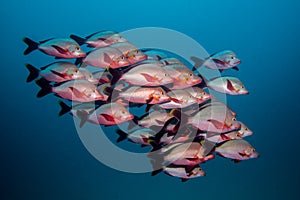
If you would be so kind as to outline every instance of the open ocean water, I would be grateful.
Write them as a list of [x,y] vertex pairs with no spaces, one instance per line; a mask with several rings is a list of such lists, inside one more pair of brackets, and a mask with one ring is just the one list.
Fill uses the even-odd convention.
[[[255,200],[266,199],[298,199],[300,184],[299,127],[300,113],[299,92],[300,80],[299,76],[300,16],[300,2],[296,0],[286,0],[242,1],[238,0],[184,1],[86,1],[30,0],[26,1],[12,0],[2,2],[0,7],[1,43],[1,129],[0,200],[21,199],[39,200],[68,199],[128,199],[132,200],[175,199],[199,199],[206,200],[231,199]],[[26,46],[22,41],[23,37],[27,36],[36,40],[42,40],[54,37],[65,37],[72,33],[84,36],[100,30],[115,30],[119,32],[141,27],[162,27],[176,30],[189,36],[198,42],[210,53],[225,49],[234,50],[242,61],[239,72],[229,71],[225,73],[235,75],[241,79],[250,92],[247,96],[228,96],[227,104],[238,113],[238,117],[254,131],[254,135],[247,138],[260,154],[259,158],[237,163],[219,157],[202,166],[208,175],[183,183],[178,179],[161,174],[151,178],[150,173],[132,174],[118,171],[101,164],[85,149],[76,132],[72,117],[68,116],[57,118],[58,108],[57,99],[50,95],[41,99],[36,99],[37,85],[24,83],[28,74],[24,64],[29,62],[37,66],[43,66],[54,60],[38,51],[26,56],[22,56]],[[126,149],[135,145],[125,141]],[[118,137],[112,132],[112,141]]]

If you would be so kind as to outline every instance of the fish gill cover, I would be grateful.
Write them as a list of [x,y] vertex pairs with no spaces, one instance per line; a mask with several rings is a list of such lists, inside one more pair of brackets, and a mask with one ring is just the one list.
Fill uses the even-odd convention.
[[[182,33],[167,29],[150,27],[125,31],[121,33],[113,31],[99,31],[84,37],[74,35],[64,38],[53,38],[37,42],[26,37],[22,40],[28,45],[24,52],[24,56],[36,50],[58,59],[49,64],[37,67],[31,64],[26,64],[29,74],[26,82],[34,81],[40,88],[37,94],[39,98],[51,93],[58,98],[59,116],[69,114],[73,116],[78,133],[84,145],[94,157],[108,166],[121,171],[136,173],[151,172],[153,176],[160,172],[186,180],[207,175],[202,168],[205,162],[214,159],[216,155],[230,159],[236,162],[259,157],[258,153],[244,138],[253,134],[248,127],[237,119],[237,113],[229,108],[226,104],[226,95],[245,95],[249,93],[241,81],[236,77],[221,75],[225,70],[233,70],[238,71],[238,65],[242,62],[232,50],[220,50],[213,54],[208,54],[200,44]],[[111,142],[106,136],[110,134],[112,129],[118,136],[117,143],[126,140],[140,145],[149,152],[137,153],[126,151]]]

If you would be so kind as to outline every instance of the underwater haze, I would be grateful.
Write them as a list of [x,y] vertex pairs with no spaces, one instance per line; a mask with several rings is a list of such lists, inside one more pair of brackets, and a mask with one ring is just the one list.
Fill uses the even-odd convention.
[[[300,2],[296,0],[267,0],[243,1],[239,0],[181,1],[110,1],[30,0],[26,1],[10,0],[1,3],[1,66],[1,138],[0,142],[1,156],[1,179],[0,196],[1,200],[22,199],[38,200],[67,199],[128,199],[132,200],[175,199],[227,199],[234,200],[273,199],[297,199],[300,186],[300,165],[299,146],[300,136],[298,126],[300,122],[299,90],[300,80],[299,55],[300,37]],[[27,61],[36,66],[44,66],[54,60],[38,51],[26,56],[22,55],[26,46],[21,39],[26,36],[38,41],[54,37],[66,37],[73,33],[84,36],[100,30],[115,30],[120,32],[141,27],[162,27],[178,31],[189,36],[198,42],[210,53],[226,49],[233,50],[242,61],[239,72],[230,71],[223,74],[236,75],[245,85],[250,92],[247,96],[227,97],[227,104],[238,113],[238,118],[253,130],[255,134],[247,139],[260,154],[259,158],[235,163],[223,158],[215,159],[203,165],[206,175],[183,183],[178,179],[161,174],[152,177],[150,173],[134,174],[117,171],[104,165],[93,157],[85,148],[78,136],[71,116],[58,117],[59,106],[52,94],[38,100],[35,96],[38,90],[37,85],[25,83],[28,72],[24,65]],[[112,132],[110,137],[116,141],[117,135]],[[129,148],[135,145],[127,142],[125,146]]]

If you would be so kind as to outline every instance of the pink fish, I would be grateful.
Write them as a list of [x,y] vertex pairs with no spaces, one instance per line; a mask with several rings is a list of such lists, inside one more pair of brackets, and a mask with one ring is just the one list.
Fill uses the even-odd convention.
[[147,59],[147,55],[143,54],[137,47],[128,42],[123,42],[119,43],[116,43],[109,46],[117,49],[120,50],[125,57],[131,64],[134,64],[143,60],[145,60]]
[[57,58],[78,58],[85,57],[86,55],[80,47],[78,43],[71,39],[67,38],[54,38],[38,42],[34,42],[34,41],[28,38],[24,38],[23,40],[28,46],[28,48],[24,51],[24,55],[27,55],[33,51],[38,49],[39,50],[44,53],[51,56],[55,56]]
[[70,80],[85,79],[85,74],[83,74],[81,70],[75,65],[71,63],[67,62],[55,62],[51,64],[50,64],[39,69],[29,64],[26,64],[26,68],[28,69],[30,73],[28,77],[27,78],[27,82],[31,82],[32,81],[40,76],[44,78],[48,81],[58,83],[68,81]]
[[255,158],[259,157],[259,155],[256,151],[247,141],[241,139],[239,140],[230,140],[224,143],[217,147],[216,147],[215,151],[220,155],[224,157],[233,159],[236,162],[243,160],[252,159],[250,158]]
[[42,97],[52,92],[56,94],[58,96],[62,98],[77,102],[90,102],[99,100],[103,100],[103,96],[99,93],[95,85],[86,80],[73,80],[66,82],[65,82],[58,86],[53,87],[46,82],[46,84],[42,79],[35,82],[41,87],[41,89],[37,95],[37,97]]
[[209,88],[218,92],[233,95],[242,95],[249,94],[245,87],[240,80],[234,77],[225,76],[223,77],[218,77],[210,80],[206,83]]
[[170,98],[171,101],[169,102],[164,103],[158,106],[165,109],[181,108],[184,108],[196,103],[197,103],[197,99],[193,97],[190,93],[184,90],[173,90],[167,93],[167,94]]
[[149,128],[153,126],[156,126],[163,127],[167,121],[174,117],[169,113],[163,110],[159,110],[161,111],[153,111],[143,116],[141,116],[138,122],[138,125],[143,126],[141,127]]
[[124,106],[118,103],[110,103],[102,105],[98,108],[92,113],[87,115],[86,113],[78,113],[81,119],[80,126],[81,127],[83,126],[86,121],[93,122],[91,123],[97,124],[110,126],[112,125],[121,124],[128,121],[133,119],[134,117]]

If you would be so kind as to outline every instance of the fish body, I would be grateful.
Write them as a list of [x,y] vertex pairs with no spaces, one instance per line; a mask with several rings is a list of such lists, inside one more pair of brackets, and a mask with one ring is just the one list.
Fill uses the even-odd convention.
[[172,90],[180,89],[184,89],[198,84],[202,82],[202,79],[194,74],[191,70],[184,65],[180,64],[176,64],[172,65],[167,65],[162,68],[165,69],[173,80],[173,87],[169,88]]
[[78,43],[71,39],[67,38],[54,38],[39,42],[35,42],[32,40],[28,38],[24,38],[23,40],[28,46],[28,48],[24,51],[24,55],[26,55],[37,49],[44,53],[48,55],[57,57],[58,58],[78,58],[85,57],[86,53],[81,49]]
[[124,132],[119,130],[117,132],[120,136],[118,140],[116,141],[118,142],[126,138],[130,141],[134,143],[140,144],[144,146],[149,146],[150,144],[150,143],[149,139],[154,136],[155,136],[156,132],[150,129],[144,128],[140,128],[142,129],[139,129],[127,134],[127,133]]
[[246,89],[242,82],[237,78],[233,77],[226,76],[222,77],[219,77],[211,80],[206,83],[209,88],[215,91],[222,93],[233,95],[244,95],[249,93]]
[[162,59],[168,58],[168,55],[165,53],[161,51],[152,49],[147,49],[149,50],[144,50],[143,53],[146,54],[149,60],[156,60],[158,61]]
[[85,68],[79,68],[79,71],[84,75],[84,79],[94,84],[98,84],[99,80],[98,82],[98,79],[95,78],[92,73]]
[[104,83],[109,83],[111,80],[111,75],[108,71],[100,70],[101,71],[97,71],[92,73],[94,78],[97,80],[98,80],[98,82],[99,84]]
[[72,80],[86,79],[85,78],[85,74],[83,74],[77,66],[71,63],[67,62],[55,62],[51,64],[50,64],[39,69],[29,64],[26,64],[26,68],[28,69],[30,73],[28,77],[27,78],[27,82],[31,82],[32,81],[40,76],[41,76],[47,80],[47,81],[52,82],[58,83],[67,81]]
[[116,43],[109,46],[115,48],[122,52],[122,53],[125,57],[131,64],[134,64],[147,59],[147,55],[142,53],[137,47],[128,42],[119,42],[121,43]]
[[105,47],[97,49],[90,51],[87,55],[82,61],[85,65],[89,65],[94,67],[106,69],[108,67],[113,68],[113,69],[122,67],[126,66],[130,64],[128,60],[123,56],[122,52],[117,49],[113,48],[108,46],[109,47]]
[[83,44],[87,44],[88,46],[89,47],[100,48],[111,45],[112,44],[122,42],[127,42],[127,40],[121,36],[121,35],[114,31],[101,31],[94,33],[84,38],[74,35],[69,36],[76,41],[81,45]]
[[165,59],[161,59],[160,61],[163,65],[167,66],[165,65],[176,65],[174,64],[179,65],[183,65],[183,64],[179,59],[175,58],[163,58]]
[[230,158],[237,161],[250,159],[251,158],[255,158],[259,157],[259,155],[256,151],[247,141],[241,139],[239,140],[230,140],[224,143],[217,147],[216,147],[215,151],[222,156],[228,158]]

